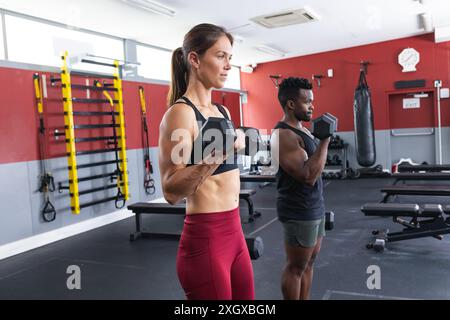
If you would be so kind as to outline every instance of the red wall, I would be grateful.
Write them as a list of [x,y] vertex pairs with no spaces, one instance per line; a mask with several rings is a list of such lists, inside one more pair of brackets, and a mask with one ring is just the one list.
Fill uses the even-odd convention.
[[[443,80],[443,87],[449,87],[450,63],[450,42],[436,44],[432,33],[420,36],[412,37],[350,48],[294,58],[258,65],[252,74],[242,74],[242,89],[248,91],[248,102],[243,107],[243,116],[245,125],[265,129],[272,129],[277,121],[282,117],[282,111],[277,99],[277,90],[268,75],[301,76],[311,79],[312,74],[323,74],[320,88],[314,81],[315,117],[325,112],[330,112],[339,118],[339,131],[353,131],[353,97],[359,76],[360,61],[370,61],[368,68],[367,80],[371,91],[374,114],[375,129],[380,130],[391,128],[390,122],[395,123],[395,128],[430,126],[429,119],[436,125],[437,121],[435,100],[431,105],[419,110],[411,109],[404,111],[401,116],[409,119],[402,124],[402,118],[389,119],[396,115],[401,115],[397,112],[391,113],[389,109],[394,107],[403,100],[389,98],[393,91],[397,91],[394,86],[394,81],[425,79],[427,88],[433,90],[433,81],[437,79]],[[402,73],[402,68],[398,63],[398,54],[406,47],[411,47],[420,52],[420,61],[415,72]],[[450,126],[449,98],[441,101],[443,126]],[[334,69],[334,78],[327,78],[327,69]],[[433,114],[422,117],[427,111],[432,110]],[[405,92],[401,97],[407,97]]]
[[[8,163],[35,160],[39,159],[38,136],[39,123],[32,77],[35,71],[9,68],[0,68],[0,163]],[[167,108],[166,101],[169,86],[153,84],[123,81],[123,95],[127,143],[127,149],[136,149],[143,148],[141,129],[142,131],[138,86],[143,85],[145,94],[147,110],[147,121],[149,128],[150,146],[154,147],[158,145],[159,129],[159,124]],[[52,158],[65,156],[65,143],[63,137],[56,141],[52,132],[56,129],[63,133],[64,127],[62,96],[60,87],[51,87],[49,83],[50,73],[46,72],[48,97],[44,101],[46,131],[47,157]],[[212,98],[214,102],[224,104],[229,110],[235,125],[239,125],[239,93],[214,91]],[[111,136],[113,131],[109,128],[104,129],[76,130],[76,137]],[[111,123],[111,117],[81,117],[75,116],[75,124]],[[74,104],[74,111],[110,111],[108,104],[96,105]],[[105,141],[100,142],[77,143],[77,150],[88,150],[100,148],[106,148]],[[73,97],[86,98],[86,90],[72,90]],[[85,84],[85,78],[72,77],[72,83]],[[91,91],[90,98],[103,98],[101,94]],[[58,73],[52,76],[59,77]]]

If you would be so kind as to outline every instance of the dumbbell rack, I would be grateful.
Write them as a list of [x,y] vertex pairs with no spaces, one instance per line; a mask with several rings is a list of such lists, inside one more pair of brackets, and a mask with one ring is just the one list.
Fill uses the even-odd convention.
[[[342,146],[332,146],[332,145],[328,147],[328,151],[332,150],[335,151],[339,151],[339,152],[343,157],[342,161],[340,165],[326,165],[324,171],[323,169],[323,173],[325,173],[325,176],[330,174],[331,173],[336,174],[340,174],[339,180],[340,179],[345,179],[347,176],[347,168],[348,170],[347,161],[347,153],[348,143],[344,142]],[[331,178],[334,179],[338,179],[335,177]]]
[[[70,205],[72,214],[79,214],[82,208],[114,200],[117,208],[122,208],[129,197],[129,188],[126,149],[126,141],[123,106],[122,85],[119,73],[119,63],[116,59],[113,64],[84,59],[81,62],[106,66],[115,68],[113,75],[103,75],[87,72],[69,71],[67,64],[68,53],[66,51],[62,57],[61,79],[52,79],[52,84],[60,80],[63,97],[65,132],[60,134],[65,136],[69,178],[68,186],[59,185],[59,190],[68,189],[70,194]],[[115,135],[111,136],[86,138],[75,138],[75,129],[90,129],[111,127]],[[100,116],[111,115],[113,121],[112,125],[106,124],[75,125],[73,115],[84,116]],[[116,152],[116,160],[97,162],[77,165],[77,156],[103,153]],[[85,111],[78,112],[73,110],[73,103],[107,103],[111,105],[112,111],[105,112]],[[117,167],[115,172],[78,178],[78,169],[110,165],[115,163]],[[76,142],[98,141],[100,140],[113,141],[114,147],[105,149],[82,151],[77,151]],[[81,204],[79,199],[80,195],[102,191],[117,188],[117,195]],[[92,180],[110,177],[112,181],[116,179],[118,183],[86,190],[79,191],[79,182]],[[96,79],[95,86],[71,84],[71,75],[108,79],[114,80],[112,84],[105,83],[101,85]],[[108,99],[88,99],[72,98],[72,88],[100,91]],[[108,91],[114,92],[114,100],[109,96]],[[119,201],[123,201],[123,206],[118,206]]]

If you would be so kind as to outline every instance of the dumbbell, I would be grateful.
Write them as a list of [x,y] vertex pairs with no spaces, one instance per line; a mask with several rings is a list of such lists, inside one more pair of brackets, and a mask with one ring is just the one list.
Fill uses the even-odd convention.
[[246,127],[242,126],[237,128],[239,129],[237,130],[242,130],[245,135],[245,149],[239,151],[238,154],[242,154],[244,155],[253,157],[259,151],[263,144],[262,139],[261,137],[258,129],[251,127]]
[[246,238],[246,242],[249,252],[251,259],[254,260],[258,259],[262,255],[264,251],[264,247],[262,238],[258,236],[254,238]]
[[332,163],[335,165],[341,165],[342,163],[342,162],[338,155],[336,154],[335,154],[332,159]]
[[214,149],[217,152],[224,152],[232,147],[237,137],[232,121],[219,117],[209,117],[200,130],[199,134],[195,140],[193,145],[194,153],[194,163],[200,163],[207,155],[211,154]]
[[325,212],[325,230],[333,230],[334,228],[334,212],[330,211],[326,211],[328,212]]
[[326,113],[317,118],[312,121],[312,127],[311,127],[313,135],[320,140],[323,140],[329,137],[330,137],[336,132],[337,128],[337,118],[332,115],[328,113]]

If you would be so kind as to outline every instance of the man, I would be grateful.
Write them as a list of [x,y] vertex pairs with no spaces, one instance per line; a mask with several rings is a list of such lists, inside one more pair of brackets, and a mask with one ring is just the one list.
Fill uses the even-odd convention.
[[277,175],[277,210],[279,219],[283,226],[287,261],[282,276],[282,292],[285,299],[308,299],[313,276],[313,263],[320,250],[322,239],[325,234],[325,211],[323,195],[323,186],[321,175],[326,162],[328,145],[331,138],[326,138],[318,143],[309,131],[303,127],[302,122],[308,122],[312,119],[313,105],[313,99],[312,84],[305,78],[286,78],[279,85],[278,98],[285,115],[277,125],[271,139],[271,146],[279,164]]

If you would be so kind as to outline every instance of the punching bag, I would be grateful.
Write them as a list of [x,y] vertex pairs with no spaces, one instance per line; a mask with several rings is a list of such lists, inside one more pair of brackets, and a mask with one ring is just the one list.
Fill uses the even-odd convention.
[[365,72],[361,69],[358,86],[355,91],[354,98],[354,115],[355,141],[356,154],[359,165],[366,167],[374,165],[376,160],[375,137],[372,105],[370,92],[366,81]]

